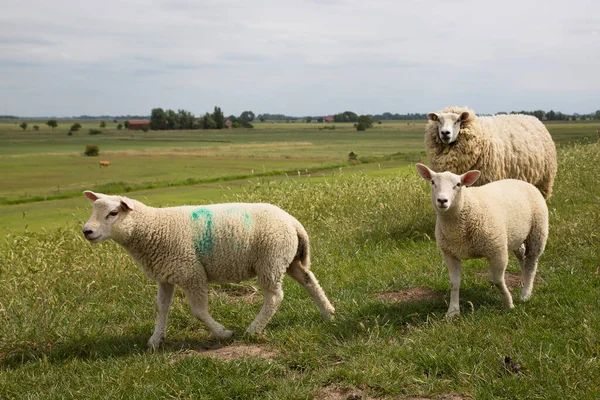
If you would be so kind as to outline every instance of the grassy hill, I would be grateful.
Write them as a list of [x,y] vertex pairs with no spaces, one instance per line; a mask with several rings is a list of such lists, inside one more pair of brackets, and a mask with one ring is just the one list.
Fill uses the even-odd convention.
[[[304,223],[312,241],[312,269],[337,310],[335,321],[322,322],[318,310],[304,290],[287,277],[284,284],[285,299],[262,336],[247,337],[242,334],[263,304],[254,282],[213,286],[209,305],[214,318],[237,333],[229,342],[218,342],[191,314],[181,291],[177,291],[171,311],[165,349],[151,354],[144,345],[154,329],[156,285],[144,277],[139,267],[114,242],[90,246],[81,236],[79,222],[40,233],[8,233],[0,247],[0,386],[0,398],[204,398],[208,399],[287,398],[357,398],[361,396],[391,398],[486,399],[497,398],[592,399],[600,397],[600,313],[599,204],[600,145],[596,144],[561,145],[558,149],[559,169],[554,195],[550,200],[550,238],[541,260],[532,299],[527,303],[516,301],[514,310],[505,310],[496,289],[489,283],[485,261],[464,262],[461,292],[462,317],[450,321],[444,317],[449,297],[449,278],[433,237],[434,217],[427,186],[413,170],[405,167],[321,176],[318,181],[297,179],[265,179],[246,184],[220,198],[230,201],[267,201],[280,205]],[[513,297],[518,298],[519,270],[512,257],[508,275]],[[141,200],[167,189],[130,193]],[[193,186],[172,189],[187,197]]]

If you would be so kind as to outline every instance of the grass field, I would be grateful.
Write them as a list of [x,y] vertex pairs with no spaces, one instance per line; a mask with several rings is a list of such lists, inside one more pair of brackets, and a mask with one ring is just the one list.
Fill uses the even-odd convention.
[[[324,323],[307,293],[287,277],[284,283],[285,299],[263,335],[248,337],[242,333],[263,304],[254,281],[212,287],[209,306],[214,317],[237,334],[229,341],[219,342],[192,316],[181,291],[177,291],[170,315],[165,349],[152,353],[145,346],[154,324],[156,285],[144,277],[139,267],[115,243],[87,244],[79,230],[89,213],[89,203],[81,197],[52,201],[0,206],[0,227],[5,235],[0,247],[0,384],[0,398],[121,398],[282,399],[390,398],[475,399],[595,399],[600,397],[600,306],[599,211],[600,191],[593,177],[600,176],[600,149],[593,124],[548,124],[558,145],[559,169],[554,195],[550,200],[550,235],[546,251],[542,257],[532,299],[527,303],[516,301],[514,310],[505,310],[496,289],[488,283],[487,264],[479,260],[464,263],[461,291],[462,316],[450,321],[444,317],[449,297],[449,279],[433,238],[434,217],[427,186],[402,159],[347,167],[294,178],[278,176],[137,191],[128,195],[156,206],[180,204],[204,198],[208,201],[268,201],[279,205],[301,220],[311,237],[312,268],[336,309],[336,320]],[[396,128],[383,127],[367,138],[355,136],[350,149],[323,140],[321,152],[328,162],[353,150],[361,155],[378,156],[404,150],[415,155],[422,143],[422,126],[406,133],[406,147],[400,137],[413,127],[399,124]],[[306,127],[266,127],[231,138],[232,147],[270,142],[259,137],[271,135],[271,142],[316,141],[319,133],[308,131],[301,141],[296,139]],[[514,298],[518,299],[518,266],[511,258],[508,277]],[[214,156],[208,168],[219,170],[219,157]],[[43,146],[30,153],[24,144],[20,154],[38,154]],[[14,133],[0,134],[3,146]],[[16,156],[16,147],[0,158]],[[117,174],[114,165],[102,170]],[[503,363],[508,356],[514,364]],[[143,143],[136,151],[146,151]]]

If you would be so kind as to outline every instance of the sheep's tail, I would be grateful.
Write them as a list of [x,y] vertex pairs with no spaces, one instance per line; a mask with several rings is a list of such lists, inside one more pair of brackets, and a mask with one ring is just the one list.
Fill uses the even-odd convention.
[[299,260],[302,264],[305,269],[310,269],[310,249],[309,238],[307,233],[305,229],[300,222],[293,218],[294,226],[296,230],[298,238],[298,246],[296,255],[294,260]]

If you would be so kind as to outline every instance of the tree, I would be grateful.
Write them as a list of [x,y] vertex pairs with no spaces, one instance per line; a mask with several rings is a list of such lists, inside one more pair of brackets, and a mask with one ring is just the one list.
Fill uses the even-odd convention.
[[151,129],[156,130],[164,130],[166,127],[167,115],[165,111],[161,108],[154,108],[151,112],[150,125]]
[[54,119],[50,119],[52,120],[48,120],[46,124],[54,130],[58,125],[57,121]]
[[79,131],[77,130],[81,129],[82,125],[79,123],[75,123],[71,126],[70,131]]
[[38,125],[34,125],[33,128],[36,132],[37,131],[39,130],[39,126]]
[[240,115],[239,119],[243,121],[250,122],[254,120],[255,118],[255,114],[251,111],[245,111]]
[[96,145],[86,145],[86,150],[85,148],[84,154],[87,156],[98,156],[99,154],[99,147]]
[[101,121],[100,125],[99,126],[104,129],[106,128],[106,124],[105,121]]
[[197,126],[195,115],[185,110],[180,109],[177,114],[179,122],[179,129],[189,129],[187,130],[195,129]]
[[[358,117],[358,122],[359,124],[362,123],[365,125],[365,129],[372,128],[373,124],[373,120],[369,116],[365,115],[360,115],[362,116]],[[363,129],[356,129],[359,130],[365,130]]]
[[166,109],[166,128],[164,129],[180,129],[179,117],[176,112],[170,109]]
[[211,114],[207,113],[202,117],[201,117],[199,122],[201,130],[202,129],[214,129],[216,128],[216,124]]
[[113,123],[117,123],[118,122],[117,119],[113,119]]
[[22,122],[19,126],[25,131],[27,128],[28,124],[26,122]]
[[367,128],[365,122],[361,122],[363,121],[356,123],[356,130],[359,131],[365,131]]
[[335,114],[334,117],[334,122],[357,122],[358,120],[358,116],[354,112],[348,111],[344,111],[346,112]]
[[119,130],[122,130],[123,126],[120,122],[117,126],[118,131]]
[[129,121],[127,120],[123,122],[124,128],[127,129],[128,129],[129,125]]
[[595,113],[595,118],[600,120],[600,110],[597,110]]
[[265,118],[261,113],[258,117],[258,119],[262,122],[266,121],[265,120]]
[[537,110],[533,112],[533,115],[539,119],[539,120],[543,120],[545,118],[546,114],[544,110]]
[[313,118],[311,116],[307,116],[305,120],[307,122],[305,123],[309,123],[311,122]]
[[212,115],[212,118],[215,123],[216,127],[216,129],[223,129],[225,126],[225,118],[223,113],[219,107],[215,106],[214,111]]

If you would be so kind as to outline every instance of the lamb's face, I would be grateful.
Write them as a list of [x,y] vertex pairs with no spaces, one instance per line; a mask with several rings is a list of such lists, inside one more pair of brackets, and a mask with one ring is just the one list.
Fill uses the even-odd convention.
[[117,196],[109,196],[85,190],[84,195],[89,199],[94,201],[92,215],[88,221],[84,225],[82,229],[83,233],[87,240],[93,243],[97,243],[106,239],[114,238],[114,229],[119,227],[127,217],[128,213],[133,210],[133,205],[125,198]]
[[438,136],[441,141],[446,144],[452,143],[457,140],[460,130],[462,121],[468,118],[469,114],[468,112],[463,112],[462,114],[450,113],[430,113],[427,115],[429,120],[436,122],[438,126]]
[[480,171],[470,171],[462,175],[457,175],[447,171],[441,173],[437,173],[431,170],[422,164],[417,164],[417,171],[424,180],[430,181],[431,185],[431,199],[435,210],[439,213],[444,213],[451,209],[458,204],[462,194],[463,186],[471,186],[480,176]]

